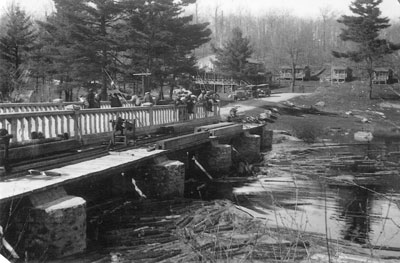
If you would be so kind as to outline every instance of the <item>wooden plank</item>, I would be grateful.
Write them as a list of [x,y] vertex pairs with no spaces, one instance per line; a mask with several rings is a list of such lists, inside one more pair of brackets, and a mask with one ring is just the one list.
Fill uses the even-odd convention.
[[223,128],[221,127],[231,126],[235,124],[236,123],[228,122],[222,122],[220,123],[219,123],[197,127],[194,130],[194,132],[208,131],[212,129]]
[[235,125],[228,126],[215,129],[213,129],[209,131],[211,136],[220,137],[225,137],[237,135],[243,132],[243,125],[239,124],[235,124]]
[[9,148],[9,160],[18,160],[29,159],[48,154],[53,153],[65,151],[78,148],[81,144],[75,140],[64,140],[60,141],[40,144],[36,144],[32,145],[13,148]]
[[157,148],[160,149],[167,150],[180,149],[191,146],[202,144],[206,142],[209,142],[209,132],[205,131],[203,132],[202,132],[186,135],[176,137],[159,141],[155,144],[157,144]]

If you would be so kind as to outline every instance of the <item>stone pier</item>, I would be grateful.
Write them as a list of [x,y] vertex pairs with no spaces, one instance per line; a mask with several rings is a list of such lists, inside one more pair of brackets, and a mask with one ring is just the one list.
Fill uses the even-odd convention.
[[260,156],[260,152],[261,138],[259,135],[250,134],[247,130],[239,137],[233,141],[233,146],[243,157],[247,162],[251,163],[258,160]]
[[272,147],[273,134],[273,130],[268,129],[268,126],[266,125],[261,125],[263,126],[258,126],[251,128],[248,129],[249,133],[259,135],[261,139],[260,144],[261,149],[271,149]]
[[170,160],[165,157],[155,159],[155,164],[152,169],[152,172],[149,174],[150,178],[149,178],[152,185],[151,194],[152,196],[160,198],[177,197],[183,197],[184,192],[185,172],[185,166],[183,162],[175,160]]
[[228,144],[219,144],[217,140],[216,141],[216,137],[212,142],[210,147],[207,153],[203,154],[202,159],[206,161],[205,162],[210,172],[212,172],[215,174],[228,172],[231,169],[232,165],[232,146]]
[[33,194],[29,197],[32,207],[25,209],[25,218],[19,217],[20,225],[26,223],[24,228],[25,230],[24,240],[25,244],[25,249],[29,251],[30,257],[36,258],[46,256],[52,258],[58,258],[82,252],[86,249],[86,202],[83,198],[74,196],[67,195],[65,191],[61,186],[44,192]]

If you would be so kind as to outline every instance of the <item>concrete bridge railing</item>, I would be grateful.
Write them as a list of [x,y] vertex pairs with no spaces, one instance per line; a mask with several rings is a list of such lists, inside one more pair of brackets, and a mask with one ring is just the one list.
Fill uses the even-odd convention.
[[[75,101],[76,102],[58,102],[60,103],[54,102],[32,103],[0,103],[0,113],[26,112],[45,111],[49,111],[64,110],[66,106],[71,105],[77,105],[83,107],[83,103]],[[111,105],[109,101],[101,101],[101,108],[111,108]],[[123,102],[123,107],[134,107],[133,103],[129,102]]]
[[23,142],[31,139],[32,132],[41,133],[47,138],[56,138],[60,134],[68,133],[69,137],[79,140],[86,136],[95,135],[112,132],[112,126],[110,121],[120,117],[127,120],[136,120],[136,131],[140,132],[142,131],[147,132],[154,131],[155,128],[170,124],[179,123],[196,119],[213,118],[219,118],[219,104],[214,104],[213,112],[206,111],[202,104],[195,105],[193,114],[188,114],[186,106],[167,105],[163,106],[135,107],[104,108],[76,110],[59,110],[61,109],[42,111],[25,111],[0,114],[0,128],[7,129],[8,132],[13,135],[12,142]]

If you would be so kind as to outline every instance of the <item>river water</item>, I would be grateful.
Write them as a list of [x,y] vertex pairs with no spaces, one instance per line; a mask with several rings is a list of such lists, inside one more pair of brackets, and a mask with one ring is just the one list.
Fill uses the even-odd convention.
[[[264,218],[271,225],[326,235],[333,240],[345,240],[366,248],[373,248],[379,251],[381,255],[400,256],[400,177],[397,170],[390,174],[357,180],[357,173],[340,172],[332,176],[325,176],[329,168],[319,173],[314,172],[330,162],[326,154],[319,151],[301,158],[302,169],[298,166],[292,164],[296,162],[292,156],[289,162],[284,160],[281,170],[281,165],[264,165],[262,172],[258,174],[257,178],[252,181],[231,183],[221,182],[213,187],[218,188],[219,198],[228,198],[243,206],[256,211],[257,217]],[[306,160],[312,164],[304,166]]]

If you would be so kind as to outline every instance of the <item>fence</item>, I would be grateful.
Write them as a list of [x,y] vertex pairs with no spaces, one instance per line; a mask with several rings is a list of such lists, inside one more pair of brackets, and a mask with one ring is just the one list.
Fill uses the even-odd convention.
[[[214,104],[213,112],[207,112],[202,104],[195,105],[193,114],[188,114],[186,106],[164,105],[166,106],[131,107],[107,108],[107,104],[99,109],[67,110],[61,109],[49,104],[44,103],[44,105],[24,106],[18,108],[9,106],[2,108],[12,109],[17,112],[13,112],[0,114],[0,128],[6,129],[13,135],[12,142],[20,142],[30,140],[32,132],[41,133],[47,138],[54,138],[61,134],[67,133],[72,138],[79,140],[86,136],[112,132],[111,120],[114,120],[120,117],[127,120],[136,120],[136,128],[137,132],[154,130],[156,128],[164,125],[178,123],[197,119],[212,118],[218,118],[220,115],[219,104]],[[44,109],[43,112],[38,110]]]
[[[83,103],[79,102],[62,102],[58,103],[52,102],[47,102],[43,103],[1,103],[0,106],[0,113],[26,112],[45,111],[49,111],[64,110],[66,106],[71,105],[77,105],[82,107],[83,109]],[[106,101],[102,101],[101,104],[101,108],[111,108],[111,106],[110,102]],[[133,103],[129,102],[123,102],[123,107],[134,107]]]

